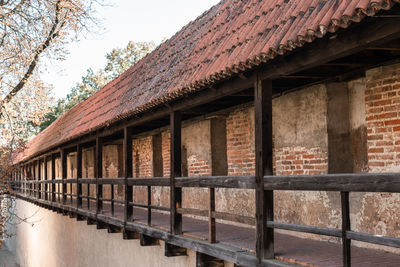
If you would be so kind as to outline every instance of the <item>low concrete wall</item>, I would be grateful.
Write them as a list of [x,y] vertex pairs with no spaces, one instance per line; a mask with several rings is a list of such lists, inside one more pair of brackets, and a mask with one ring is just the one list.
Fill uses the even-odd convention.
[[[138,240],[122,240],[122,234],[108,234],[106,230],[97,230],[95,226],[88,226],[85,221],[81,222],[44,209],[22,200],[17,200],[16,210],[19,217],[32,216],[28,219],[32,224],[22,223],[16,225],[16,236],[6,241],[7,246],[12,249],[22,267],[27,266],[37,267],[88,266],[104,267],[115,266],[155,267],[158,266],[178,266],[187,267],[196,265],[196,253],[193,251],[188,251],[188,256],[174,257],[169,258],[164,256],[164,242],[160,241],[160,245],[148,247],[141,247]],[[233,266],[233,264],[227,262],[224,266]]]

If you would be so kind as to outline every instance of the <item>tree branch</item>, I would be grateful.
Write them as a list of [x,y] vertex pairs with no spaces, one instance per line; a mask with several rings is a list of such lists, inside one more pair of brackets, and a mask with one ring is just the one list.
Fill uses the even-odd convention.
[[39,47],[36,51],[34,57],[29,66],[27,70],[22,78],[18,83],[0,102],[0,117],[3,117],[3,112],[5,105],[9,103],[12,99],[24,86],[33,73],[39,61],[40,55],[49,47],[51,43],[59,34],[59,30],[63,27],[65,22],[60,23],[59,17],[60,9],[60,4],[61,0],[56,2],[55,15],[55,19],[52,26],[46,39]]

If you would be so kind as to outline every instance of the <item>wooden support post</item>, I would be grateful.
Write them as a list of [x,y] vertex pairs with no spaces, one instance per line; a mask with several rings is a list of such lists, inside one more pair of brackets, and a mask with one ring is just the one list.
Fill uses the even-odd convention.
[[140,234],[140,245],[143,246],[152,246],[159,245],[159,243],[158,239],[152,237],[144,234]]
[[138,239],[137,233],[126,230],[126,223],[133,220],[133,207],[128,203],[133,201],[133,187],[128,185],[128,178],[133,178],[133,169],[132,146],[132,137],[131,139],[132,134],[131,129],[126,127],[124,130],[123,151],[124,165],[125,191],[124,215],[124,224],[125,226],[123,232],[123,239]]
[[343,266],[346,267],[350,267],[351,265],[351,239],[347,239],[347,231],[351,231],[350,218],[349,196],[349,192],[341,192],[341,201],[342,223],[342,238]]
[[77,147],[77,151],[76,164],[77,168],[76,185],[77,203],[77,209],[82,208],[82,185],[83,184],[79,183],[81,178],[82,178],[82,148],[81,144],[78,144]]
[[67,183],[66,185],[65,180],[67,177],[67,154],[65,150],[66,149],[62,149],[60,153],[61,153],[61,161],[62,183],[62,203],[64,204],[66,203],[67,195],[66,197],[67,189]]
[[266,228],[266,221],[273,221],[273,191],[268,190],[264,191],[264,182],[263,175],[273,175],[272,166],[273,159],[272,158],[272,84],[270,80],[261,80],[257,75],[257,79],[255,83],[255,97],[254,101],[255,111],[255,144],[256,184],[256,255],[260,266],[263,259],[274,259],[274,233],[273,228]]
[[115,185],[111,184],[111,214],[113,217],[115,213],[115,209],[114,196],[114,186]]
[[173,111],[170,115],[170,211],[170,217],[171,221],[170,228],[172,234],[178,235],[182,234],[182,214],[177,213],[177,209],[182,207],[182,192],[181,188],[175,188],[175,177],[181,177],[181,113],[178,111]]
[[102,151],[103,141],[101,137],[97,137],[96,140],[95,166],[96,188],[96,204],[97,202],[96,214],[98,214],[102,213],[103,209],[103,202],[101,199],[103,194],[102,193],[103,189],[102,184],[100,184],[98,180],[102,178]]
[[[352,173],[357,167],[355,163],[351,149],[353,141],[351,137],[350,118],[349,88],[346,82],[326,84],[327,96],[327,121],[328,143],[328,173],[332,174],[343,173]],[[351,240],[347,238],[347,233],[350,229],[349,192],[341,191],[341,198],[342,226],[342,250],[343,266],[349,267],[351,263]],[[365,144],[359,147],[367,147],[365,139],[364,141],[361,135],[359,141]],[[360,155],[367,155],[367,151],[361,151]]]
[[56,201],[56,186],[54,182],[55,182],[55,178],[56,174],[55,169],[55,154],[51,154],[51,181],[52,179],[51,187],[51,191],[52,195],[51,197],[51,201],[54,202]]
[[165,242],[164,255],[167,257],[185,256],[187,256],[187,249],[183,247],[176,246],[167,242]]
[[38,191],[38,198],[41,199],[42,199],[42,186],[41,182],[42,178],[41,165],[41,160],[39,159],[37,160],[38,166],[37,165],[38,171],[38,175],[36,176],[38,176],[37,180],[38,178],[38,183],[37,187]]
[[44,183],[45,191],[44,196],[45,200],[49,200],[49,184],[47,183],[48,179],[47,161],[47,156],[44,156],[43,162],[44,168],[44,175],[45,185]]
[[[35,161],[31,164],[33,164],[33,180],[35,181],[37,180],[36,171],[36,161]],[[34,197],[38,196],[36,194],[37,190],[36,192],[37,188],[36,190],[37,186],[36,182],[33,186],[33,197]]]
[[212,256],[198,252],[196,252],[196,267],[223,267],[224,265],[224,261],[221,259],[216,258]]
[[[211,161],[212,163],[211,168],[212,172],[212,176],[226,176],[228,173],[227,156],[226,123],[226,117],[215,117],[210,119],[210,132],[211,154]],[[209,237],[208,239],[210,243],[216,243],[216,219],[212,216],[215,211],[215,188],[209,188],[209,228]]]

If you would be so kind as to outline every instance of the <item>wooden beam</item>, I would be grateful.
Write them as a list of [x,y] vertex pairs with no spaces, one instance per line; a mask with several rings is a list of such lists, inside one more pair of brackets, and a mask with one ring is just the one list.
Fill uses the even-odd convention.
[[138,239],[140,238],[140,234],[138,233],[139,232],[131,231],[124,229],[123,232],[123,239],[126,240],[131,240]]
[[122,231],[121,227],[119,227],[109,224],[107,228],[107,232],[110,233],[121,233]]
[[400,248],[400,238],[396,238],[383,236],[369,234],[351,231],[347,231],[347,238],[354,240],[358,240],[358,241],[371,243],[376,244],[398,248]]
[[170,215],[171,223],[170,221],[171,233],[178,235],[182,234],[182,214],[177,213],[177,209],[182,207],[182,192],[181,188],[175,187],[175,177],[181,177],[181,165],[182,161],[181,156],[181,112],[175,111],[170,113],[170,206],[171,210]]
[[216,258],[212,256],[198,252],[196,252],[196,267],[222,267],[224,266],[224,262],[222,259]]
[[101,229],[108,229],[108,224],[102,221],[98,220],[96,222],[96,229],[100,230]]
[[400,174],[396,173],[348,173],[346,174],[330,174],[310,175],[282,176],[277,177],[271,176],[264,176],[264,188],[270,190],[291,190],[314,191],[337,191],[360,192],[385,192],[400,193]]
[[152,237],[144,234],[140,234],[140,245],[143,246],[152,246],[159,245],[159,243],[158,239]]
[[176,246],[167,242],[165,242],[164,253],[165,256],[168,257],[185,256],[187,256],[187,249],[183,247]]
[[255,98],[254,102],[255,110],[255,154],[256,174],[255,178],[256,182],[256,253],[259,265],[265,259],[274,259],[274,229],[266,227],[267,221],[273,221],[273,191],[271,190],[264,191],[264,175],[272,175],[272,165],[273,161],[272,154],[272,84],[271,80],[262,80],[260,76],[258,76],[255,82]]
[[288,223],[276,222],[272,221],[268,221],[267,223],[267,227],[292,231],[308,233],[320,235],[330,236],[337,237],[342,237],[342,232],[340,229],[332,228],[327,228],[311,226],[294,224]]
[[327,35],[325,38],[315,40],[308,48],[302,49],[300,53],[292,53],[287,56],[278,58],[274,63],[273,67],[265,67],[260,75],[260,79],[275,79],[285,75],[290,75],[297,72],[321,65],[329,62],[361,51],[369,47],[384,43],[396,39],[400,37],[400,18],[366,18],[362,23],[358,23],[351,28],[336,34],[330,38]]

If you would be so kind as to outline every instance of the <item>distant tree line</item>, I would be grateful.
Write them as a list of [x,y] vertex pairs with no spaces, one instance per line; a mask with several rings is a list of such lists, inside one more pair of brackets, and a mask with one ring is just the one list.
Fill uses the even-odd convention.
[[71,108],[85,100],[103,87],[108,83],[124,72],[133,65],[145,56],[155,48],[154,42],[136,42],[130,41],[125,48],[116,48],[106,54],[106,63],[104,68],[95,71],[91,68],[87,69],[86,74],[71,90],[69,94],[64,98],[59,99],[55,105],[50,111],[44,115],[43,121],[39,126],[39,131],[43,131],[45,129],[53,122]]

